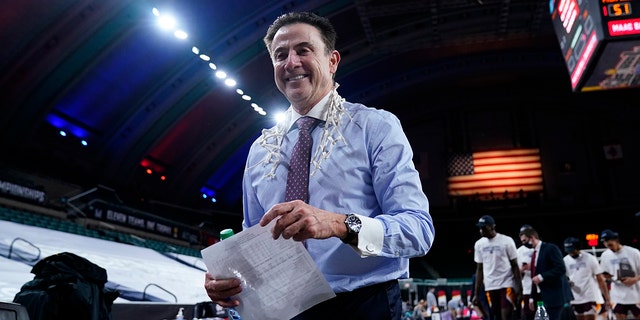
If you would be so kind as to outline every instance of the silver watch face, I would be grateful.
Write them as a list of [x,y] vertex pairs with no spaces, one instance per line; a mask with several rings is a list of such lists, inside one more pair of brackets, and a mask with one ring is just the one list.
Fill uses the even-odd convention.
[[346,223],[351,232],[358,233],[359,233],[362,225],[361,220],[355,215],[352,214],[347,216]]

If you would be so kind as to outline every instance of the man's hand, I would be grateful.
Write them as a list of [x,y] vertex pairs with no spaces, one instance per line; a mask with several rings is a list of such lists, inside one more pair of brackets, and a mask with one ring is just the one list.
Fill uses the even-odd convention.
[[240,303],[238,300],[229,298],[232,296],[238,294],[242,291],[241,280],[236,278],[226,279],[216,279],[208,272],[205,273],[205,282],[204,287],[210,299],[217,304],[223,307],[237,307]]
[[325,239],[335,236],[341,238],[346,237],[347,229],[344,223],[345,215],[331,212],[319,209],[307,204],[300,200],[296,200],[288,202],[280,203],[275,205],[265,213],[260,222],[260,226],[265,226],[273,220],[278,218],[272,231],[273,238],[277,239],[281,236],[285,239],[293,238],[296,241],[303,241],[309,239]]
[[627,286],[631,286],[635,284],[637,281],[636,277],[621,277],[620,280],[623,284]]

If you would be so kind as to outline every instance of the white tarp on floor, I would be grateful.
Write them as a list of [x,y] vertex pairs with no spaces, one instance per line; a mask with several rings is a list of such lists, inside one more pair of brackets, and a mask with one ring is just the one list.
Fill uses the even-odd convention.
[[[146,297],[152,297],[156,300],[170,303],[191,304],[209,300],[204,290],[204,263],[198,258],[173,255],[184,262],[181,262],[150,249],[109,241],[82,236],[0,220],[0,301],[12,301],[14,296],[25,282],[34,278],[30,271],[35,259],[39,249],[40,259],[61,252],[70,252],[85,258],[107,270],[108,287],[117,289],[124,293],[121,297],[142,297],[143,291]],[[12,260],[7,258],[13,241]],[[127,303],[125,299],[119,298],[115,303]],[[21,258],[28,262],[16,262]]]

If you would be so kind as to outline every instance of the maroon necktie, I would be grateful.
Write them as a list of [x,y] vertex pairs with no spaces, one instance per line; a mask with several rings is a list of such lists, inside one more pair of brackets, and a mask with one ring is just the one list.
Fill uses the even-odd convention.
[[536,254],[537,250],[534,250],[532,256],[532,258],[530,266],[531,276],[534,277],[535,275],[535,270]]
[[285,201],[290,201],[298,199],[308,203],[309,197],[308,185],[309,183],[309,175],[311,151],[312,141],[310,132],[317,120],[310,117],[301,117],[296,122],[299,129],[299,138],[293,149],[290,161],[289,171],[286,184]]

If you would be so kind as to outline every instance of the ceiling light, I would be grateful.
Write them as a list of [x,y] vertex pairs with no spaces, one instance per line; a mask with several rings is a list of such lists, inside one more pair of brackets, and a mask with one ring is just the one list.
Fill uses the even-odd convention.
[[286,117],[286,114],[283,112],[278,112],[274,117],[277,123],[279,123],[285,121]]
[[161,28],[166,30],[171,29],[172,29],[176,26],[176,22],[174,18],[170,16],[160,16],[158,20],[158,22]]
[[176,38],[184,40],[185,39],[189,36],[188,35],[185,31],[181,30],[176,30],[174,33],[174,35]]

